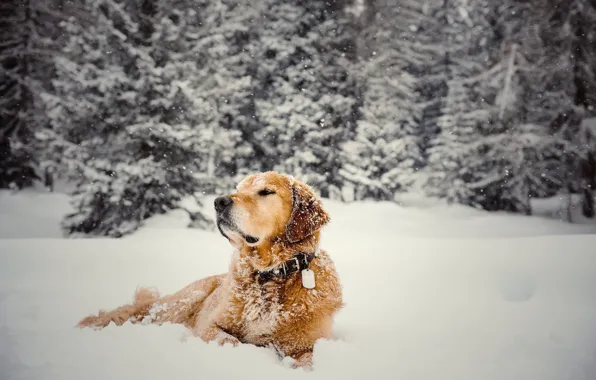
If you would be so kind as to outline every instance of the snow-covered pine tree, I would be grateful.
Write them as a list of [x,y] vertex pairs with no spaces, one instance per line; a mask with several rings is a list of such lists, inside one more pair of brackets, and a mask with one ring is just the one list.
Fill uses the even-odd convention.
[[[552,134],[547,127],[562,110],[569,109],[567,96],[570,81],[560,81],[568,67],[557,48],[551,49],[541,40],[540,15],[530,4],[514,0],[492,4],[485,8],[484,17],[488,24],[484,38],[490,38],[479,44],[482,60],[473,60],[479,55],[469,54],[472,59],[449,65],[450,69],[472,68],[465,76],[449,81],[449,92],[441,119],[442,132],[431,151],[434,155],[434,163],[448,164],[435,179],[438,188],[440,175],[460,186],[448,187],[442,195],[449,199],[491,210],[504,210],[531,213],[530,197],[552,195],[551,189],[561,183],[567,154],[573,148],[560,133]],[[471,124],[466,124],[464,115],[480,116]],[[473,15],[467,7],[460,15]],[[480,98],[481,103],[473,104]],[[455,122],[450,126],[445,122]],[[462,133],[469,138],[464,140]]]
[[574,175],[568,176],[567,187],[572,191],[579,191],[582,195],[582,208],[584,216],[592,218],[596,215],[596,209],[594,200],[596,180],[594,176],[596,172],[596,141],[588,137],[594,132],[584,128],[592,123],[583,123],[581,119],[588,119],[596,116],[596,30],[594,26],[596,22],[596,5],[593,1],[579,0],[564,1],[558,0],[543,0],[538,3],[544,5],[549,15],[550,37],[562,42],[564,46],[568,47],[571,61],[570,71],[572,75],[574,108],[561,116],[564,121],[559,128],[568,129],[569,141],[578,148],[578,152],[569,152],[570,157],[567,161],[572,163],[570,170]]
[[431,22],[426,2],[404,1],[398,5],[390,1],[378,1],[372,6],[374,15],[362,32],[360,73],[367,82],[363,95],[362,118],[358,123],[355,140],[346,143],[345,148],[351,153],[347,155],[348,163],[341,173],[358,187],[357,198],[371,196],[376,199],[392,199],[394,192],[407,190],[413,185],[417,173],[424,163],[421,137],[423,132],[420,126],[423,111],[426,106],[419,89],[429,64],[436,60],[436,52],[428,47],[429,36],[425,34]]
[[476,87],[470,78],[477,78],[490,67],[487,63],[489,56],[487,48],[494,37],[493,32],[488,20],[490,9],[487,2],[483,0],[466,1],[462,0],[445,0],[443,10],[444,14],[442,30],[446,48],[445,61],[445,68],[447,79],[447,92],[438,121],[439,133],[431,143],[429,150],[427,192],[431,195],[445,198],[449,201],[461,203],[481,208],[482,197],[478,198],[476,190],[471,188],[469,184],[483,180],[483,153],[476,142],[482,137],[481,128],[490,123],[490,105]]
[[[194,94],[188,93],[185,80],[193,73],[179,71],[180,65],[168,66],[170,56],[167,50],[158,50],[163,45],[152,42],[156,26],[166,22],[158,16],[170,17],[174,14],[163,15],[155,2],[128,2],[112,0],[86,2],[88,20],[71,19],[63,25],[70,38],[64,48],[64,56],[57,59],[58,78],[55,82],[56,94],[46,96],[54,129],[48,133],[53,151],[63,156],[59,161],[63,167],[69,167],[77,184],[73,197],[74,213],[65,219],[64,228],[70,234],[82,233],[95,235],[122,236],[137,229],[146,218],[179,206],[179,201],[201,189],[201,177],[196,175],[207,166],[208,158],[205,154],[214,143],[213,132],[197,124],[197,112],[208,113],[205,107],[196,110],[190,102]],[[174,27],[157,38],[159,42],[174,41],[178,30]]]
[[572,147],[557,133],[550,133],[548,126],[562,110],[569,109],[570,103],[567,95],[570,82],[561,80],[566,74],[566,61],[555,46],[545,44],[540,35],[540,23],[544,15],[541,9],[522,1],[513,0],[495,4],[493,24],[499,38],[500,49],[495,49],[491,61],[495,62],[491,72],[491,79],[479,83],[488,94],[494,94],[493,127],[483,144],[487,150],[486,157],[497,163],[488,168],[487,177],[493,180],[484,182],[482,189],[485,197],[484,208],[491,210],[507,210],[531,213],[530,198],[554,195],[552,189],[560,188],[566,160],[566,152]]
[[196,84],[200,84],[200,97],[212,105],[211,113],[215,118],[220,135],[229,141],[229,145],[219,145],[214,151],[221,157],[216,160],[216,176],[221,185],[221,178],[230,178],[229,186],[248,172],[259,168],[254,161],[260,152],[250,141],[250,137],[259,127],[255,113],[254,93],[256,84],[253,75],[256,62],[249,45],[257,36],[259,14],[261,7],[259,0],[219,0],[209,2],[205,10],[206,16],[200,25],[199,38],[190,45],[188,51],[189,57],[200,57],[198,74],[192,74]]
[[[414,37],[416,42],[415,46],[424,56],[421,64],[417,65],[417,86],[422,107],[420,127],[420,143],[425,165],[428,164],[430,146],[440,131],[438,121],[442,113],[443,101],[447,93],[447,83],[449,76],[448,64],[449,62],[448,47],[445,43],[444,29],[447,24],[448,7],[446,1],[423,0],[420,5],[423,17],[418,24],[413,26],[415,30]],[[423,186],[425,182],[425,177],[421,175],[417,184]]]
[[526,94],[521,74],[532,69],[519,46],[525,25],[522,21],[524,15],[521,8],[508,1],[497,4],[492,4],[487,13],[487,18],[493,38],[486,47],[486,66],[479,75],[466,79],[468,86],[474,89],[484,101],[488,115],[486,122],[478,125],[478,138],[473,145],[477,151],[479,166],[475,169],[480,173],[481,179],[466,184],[481,207],[488,210],[504,210],[530,213],[529,197],[531,181],[536,182],[536,161],[540,156],[540,150],[547,144],[543,141],[545,134],[538,134],[541,130],[535,126],[527,124],[520,100]]
[[62,16],[61,11],[54,0],[5,0],[0,5],[0,28],[2,32],[0,39],[0,188],[13,187],[20,188],[31,185],[38,176],[38,150],[35,145],[34,133],[46,123],[43,105],[38,96],[48,84],[47,80],[52,74],[50,57],[56,47],[53,38],[56,34],[55,24]]
[[341,166],[339,143],[351,139],[358,114],[357,84],[352,71],[348,70],[353,54],[354,42],[343,10],[345,5],[340,1],[325,2],[317,0],[299,1],[266,0],[263,5],[259,38],[251,44],[250,49],[257,63],[255,77],[258,82],[255,97],[256,116],[262,128],[255,133],[251,140],[262,154],[261,168],[287,171],[303,178],[320,190],[322,195],[338,197],[339,190],[343,184],[338,171]]
[[254,17],[254,11],[242,5],[242,1],[207,1],[199,4],[195,1],[181,0],[175,3],[169,2],[160,3],[160,20],[153,37],[155,47],[166,46],[167,50],[161,54],[168,56],[163,70],[168,77],[165,81],[180,98],[176,120],[182,120],[196,130],[204,144],[195,148],[197,175],[202,184],[202,191],[216,192],[229,191],[239,168],[243,166],[251,152],[250,146],[242,145],[241,133],[255,121],[246,114],[250,108],[250,78],[247,74],[250,63],[248,54],[241,49],[250,30],[243,19]]
[[[527,21],[525,31],[527,35],[520,39],[520,46],[525,55],[532,64],[532,69],[522,72],[528,95],[520,102],[530,123],[541,125],[544,131],[549,137],[550,143],[540,158],[541,176],[543,180],[540,187],[531,188],[531,196],[551,196],[560,192],[578,192],[583,194],[584,204],[593,204],[590,184],[594,179],[583,175],[593,170],[583,170],[590,167],[590,152],[596,151],[593,141],[584,138],[586,134],[581,120],[594,115],[593,89],[595,85],[596,60],[594,22],[596,22],[596,5],[583,1],[537,0],[529,4],[522,1],[516,1],[517,5],[531,9],[523,16]],[[591,214],[590,206],[585,211],[586,215]]]
[[454,13],[446,12],[447,32],[456,41],[464,42],[460,47],[449,45],[446,68],[449,72],[448,95],[444,103],[443,114],[439,119],[440,133],[430,151],[431,163],[430,192],[454,201],[490,210],[504,210],[530,212],[529,198],[531,186],[539,182],[538,165],[542,151],[548,144],[540,128],[527,123],[520,100],[525,94],[521,74],[531,68],[520,49],[519,41],[523,34],[522,9],[509,2],[494,4],[476,1],[471,4],[455,4]]

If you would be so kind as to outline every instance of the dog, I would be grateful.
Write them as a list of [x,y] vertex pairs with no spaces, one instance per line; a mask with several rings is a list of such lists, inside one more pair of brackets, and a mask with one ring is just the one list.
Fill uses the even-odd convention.
[[241,343],[275,348],[280,358],[292,357],[293,367],[312,368],[313,347],[317,340],[330,338],[334,316],[343,306],[341,285],[333,262],[326,251],[319,249],[321,229],[330,222],[330,217],[310,187],[289,175],[272,172],[264,172],[248,176],[238,184],[235,193],[216,198],[214,203],[218,230],[235,247],[228,273],[206,277],[191,284],[176,293],[162,297],[154,290],[145,287],[137,290],[132,304],[122,306],[110,311],[101,311],[80,321],[78,327],[102,328],[113,322],[119,326],[128,321],[141,324],[179,323],[185,326],[204,341],[236,345]]

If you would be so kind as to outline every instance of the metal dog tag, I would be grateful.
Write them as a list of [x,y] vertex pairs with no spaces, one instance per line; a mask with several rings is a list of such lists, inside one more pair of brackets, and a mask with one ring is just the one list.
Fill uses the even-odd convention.
[[311,289],[315,288],[315,275],[313,271],[309,269],[305,269],[301,271],[302,279],[302,284],[304,288]]

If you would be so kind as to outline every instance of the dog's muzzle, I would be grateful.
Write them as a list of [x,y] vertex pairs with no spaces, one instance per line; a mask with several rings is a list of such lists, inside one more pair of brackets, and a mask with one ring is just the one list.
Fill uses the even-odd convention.
[[244,234],[231,220],[230,215],[230,211],[233,205],[233,199],[228,196],[221,196],[216,198],[214,202],[214,206],[216,211],[217,221],[217,226],[220,232],[224,237],[229,238],[225,233],[223,229],[226,229],[240,234],[247,243],[252,244],[256,243],[260,240],[256,237]]

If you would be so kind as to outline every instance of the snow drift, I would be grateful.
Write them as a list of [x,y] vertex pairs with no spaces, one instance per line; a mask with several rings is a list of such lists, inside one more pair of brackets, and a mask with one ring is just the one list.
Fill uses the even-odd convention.
[[87,314],[129,302],[137,285],[157,287],[163,294],[175,291],[198,278],[226,271],[231,249],[223,238],[214,233],[181,228],[185,223],[177,213],[156,218],[135,235],[124,239],[0,239],[0,379],[186,379],[219,378],[267,379],[271,378],[358,379],[365,377],[384,379],[405,378],[428,379],[519,379],[528,380],[593,379],[596,375],[596,237],[586,234],[588,226],[579,227],[539,219],[469,212],[459,208],[429,211],[380,204],[328,205],[334,220],[323,234],[323,245],[334,258],[343,284],[346,306],[336,318],[333,340],[316,343],[313,372],[291,369],[268,349],[250,346],[222,347],[192,338],[182,326],[112,325],[101,331],[75,329],[76,322]]

